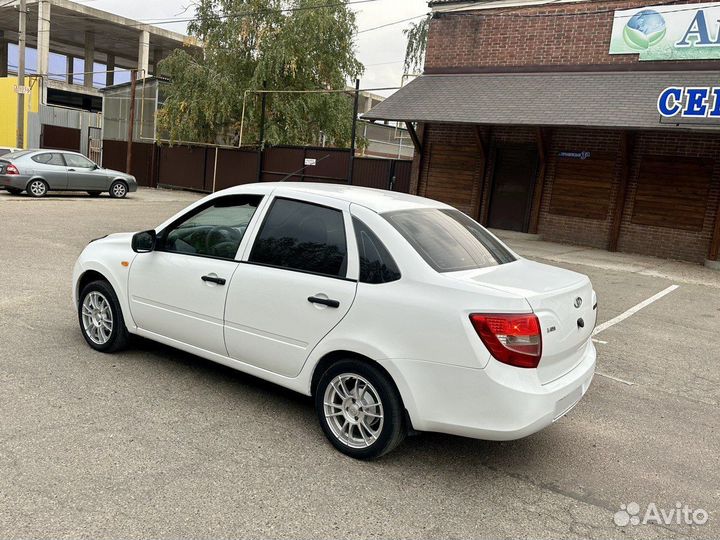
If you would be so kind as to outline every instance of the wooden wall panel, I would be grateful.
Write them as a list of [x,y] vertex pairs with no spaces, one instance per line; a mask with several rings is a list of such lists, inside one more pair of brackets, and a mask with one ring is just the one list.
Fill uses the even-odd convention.
[[687,230],[700,231],[703,227],[714,162],[710,159],[689,158],[676,156],[661,156],[645,155],[641,161],[631,223]]
[[473,214],[471,198],[480,156],[476,146],[456,146],[433,144],[429,150],[429,164],[426,189],[424,196],[444,202],[467,213]]
[[577,159],[557,157],[549,211],[553,214],[597,220],[605,220],[608,214],[610,203],[611,188],[614,175],[616,154],[611,153],[593,153],[589,159]]

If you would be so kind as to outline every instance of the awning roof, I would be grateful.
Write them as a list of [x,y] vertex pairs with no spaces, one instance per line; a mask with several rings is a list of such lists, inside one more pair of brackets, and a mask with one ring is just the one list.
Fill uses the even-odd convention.
[[720,129],[720,121],[713,119],[662,118],[656,109],[659,93],[669,86],[720,86],[720,71],[631,71],[626,72],[579,72],[425,75],[414,80],[364,115],[365,119],[427,122],[514,125],[615,127],[642,129]]

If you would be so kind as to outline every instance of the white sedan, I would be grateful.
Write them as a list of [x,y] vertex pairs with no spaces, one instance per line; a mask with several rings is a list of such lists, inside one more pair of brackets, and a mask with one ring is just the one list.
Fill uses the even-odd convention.
[[83,336],[93,349],[114,353],[125,346],[131,333],[155,340],[314,397],[316,410],[323,432],[338,450],[356,458],[374,458],[391,451],[411,431],[433,431],[491,440],[509,440],[527,436],[553,423],[569,411],[587,391],[594,373],[596,354],[591,338],[597,315],[596,295],[587,276],[523,259],[471,218],[443,203],[404,194],[353,187],[303,183],[263,183],[236,187],[205,197],[151,231],[110,235],[91,242],[81,254],[74,268],[73,291]]

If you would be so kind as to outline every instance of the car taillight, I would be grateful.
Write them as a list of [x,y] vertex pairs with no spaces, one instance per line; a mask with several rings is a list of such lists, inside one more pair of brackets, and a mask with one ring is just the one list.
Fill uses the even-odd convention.
[[541,358],[542,352],[542,338],[539,321],[536,315],[532,314],[470,314],[470,320],[478,335],[493,357],[499,361],[514,366],[524,368],[536,368]]
[[19,171],[16,166],[12,164],[8,164],[5,170],[5,174],[8,175],[19,175]]

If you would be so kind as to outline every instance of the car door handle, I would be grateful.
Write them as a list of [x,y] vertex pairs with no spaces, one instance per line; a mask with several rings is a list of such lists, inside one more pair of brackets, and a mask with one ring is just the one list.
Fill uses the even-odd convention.
[[69,171],[67,172],[76,172],[76,170],[71,168],[67,170]]
[[340,302],[336,300],[328,299],[315,296],[310,296],[312,297],[308,297],[308,301],[312,303],[319,304],[334,308],[338,308],[340,306]]
[[200,278],[205,282],[210,282],[215,283],[219,285],[225,285],[226,283],[226,279],[215,276],[209,275],[205,275]]

